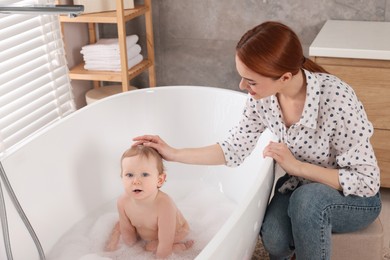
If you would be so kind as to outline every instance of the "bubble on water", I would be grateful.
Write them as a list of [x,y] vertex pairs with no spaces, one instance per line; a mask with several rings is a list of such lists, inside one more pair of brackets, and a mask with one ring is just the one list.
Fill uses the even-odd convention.
[[[221,227],[234,210],[237,204],[230,200],[216,187],[202,183],[177,181],[163,190],[170,195],[189,223],[191,230],[188,238],[195,241],[194,245],[188,250],[181,252],[174,253],[167,259],[176,260],[193,259],[199,254]],[[107,260],[105,259],[119,260],[138,259],[142,260],[155,259],[154,253],[144,251],[144,244],[141,240],[131,247],[126,246],[121,240],[117,251],[111,252],[104,252],[103,249],[113,227],[118,219],[118,215],[116,211],[116,200],[114,200],[78,223],[61,238],[48,255],[48,260],[67,260],[71,259],[88,260]],[[175,192],[175,187],[180,187],[181,192]],[[184,196],[182,190],[187,190]]]

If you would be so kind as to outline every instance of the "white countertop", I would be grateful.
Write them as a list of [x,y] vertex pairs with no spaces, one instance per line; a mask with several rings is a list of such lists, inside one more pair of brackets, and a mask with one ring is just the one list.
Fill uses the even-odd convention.
[[312,56],[333,57],[346,58],[369,59],[390,60],[390,22],[349,21],[328,20],[323,27],[309,48],[309,55]]

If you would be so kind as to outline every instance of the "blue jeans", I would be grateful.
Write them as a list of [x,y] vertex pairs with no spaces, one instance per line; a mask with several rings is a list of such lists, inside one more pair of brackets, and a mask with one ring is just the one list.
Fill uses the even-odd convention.
[[264,246],[270,255],[270,260],[283,259],[289,259],[295,253],[297,260],[301,260],[330,259],[331,253],[331,233],[341,233],[352,232],[364,228],[374,221],[378,216],[381,210],[381,201],[379,193],[372,197],[344,196],[343,193],[326,185],[318,183],[313,183],[300,186],[294,191],[282,194],[277,191],[288,177],[286,174],[277,181],[273,198],[267,208],[260,233]]

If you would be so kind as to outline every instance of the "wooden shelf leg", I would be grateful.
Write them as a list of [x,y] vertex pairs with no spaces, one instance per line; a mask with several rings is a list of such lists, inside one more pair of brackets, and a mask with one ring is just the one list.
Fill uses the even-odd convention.
[[[96,32],[96,24],[94,23],[88,23],[89,42],[89,44],[93,44],[96,43],[97,39]],[[98,81],[92,81],[93,87],[96,89],[100,87],[100,82]]]
[[147,9],[145,15],[146,34],[147,48],[148,58],[151,63],[151,65],[149,68],[149,83],[150,87],[155,87],[156,85],[155,64],[154,41],[153,33],[152,14],[152,7],[151,0],[145,0],[145,5]]
[[116,3],[117,24],[118,36],[119,45],[120,51],[121,67],[122,87],[122,91],[128,91],[129,89],[129,85],[128,64],[127,54],[126,35],[126,30],[124,16],[124,9],[123,0],[117,0]]

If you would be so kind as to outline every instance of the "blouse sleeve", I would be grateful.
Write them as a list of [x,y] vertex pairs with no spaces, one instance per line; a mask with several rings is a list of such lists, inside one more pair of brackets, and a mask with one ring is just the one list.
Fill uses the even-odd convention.
[[256,102],[253,98],[247,98],[246,104],[244,108],[242,117],[238,124],[230,130],[227,138],[219,143],[224,153],[226,165],[230,167],[234,167],[239,166],[252,151],[256,145],[258,139],[261,134],[265,129],[265,127],[263,124],[258,112]]
[[380,173],[374,151],[370,142],[370,138],[373,133],[373,126],[368,120],[362,104],[356,100],[355,105],[344,108],[340,113],[340,117],[337,124],[334,138],[333,145],[337,151],[336,160],[339,167],[339,178],[343,191],[344,195],[371,196],[375,195],[378,191],[380,187]]

